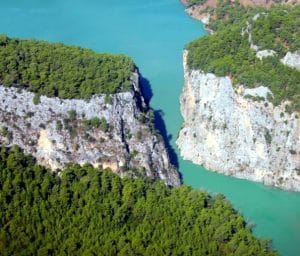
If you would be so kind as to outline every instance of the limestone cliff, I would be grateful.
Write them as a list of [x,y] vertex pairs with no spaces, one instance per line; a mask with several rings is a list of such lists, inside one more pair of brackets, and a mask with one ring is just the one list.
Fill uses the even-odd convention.
[[180,100],[181,104],[181,111],[184,118],[184,123],[177,140],[183,158],[204,166],[209,169],[228,175],[260,182],[288,190],[300,191],[300,122],[299,118],[300,114],[295,112],[290,114],[285,111],[286,102],[274,107],[267,99],[270,92],[267,88],[262,86],[254,89],[247,89],[242,86],[233,86],[230,77],[217,77],[213,74],[205,73],[199,70],[189,70],[186,64],[186,51],[184,56],[184,65],[185,83]]
[[27,153],[32,154],[40,164],[50,167],[54,170],[58,170],[68,163],[73,162],[82,164],[87,163],[108,168],[122,176],[128,173],[133,176],[144,175],[152,178],[164,180],[166,184],[175,186],[181,183],[177,172],[170,162],[162,137],[156,133],[152,127],[150,115],[139,89],[138,74],[134,73],[132,77],[132,87],[131,91],[114,94],[110,96],[102,95],[96,95],[88,101],[76,99],[64,100],[42,96],[37,100],[34,94],[23,89],[0,87],[0,143],[8,145],[18,145]]

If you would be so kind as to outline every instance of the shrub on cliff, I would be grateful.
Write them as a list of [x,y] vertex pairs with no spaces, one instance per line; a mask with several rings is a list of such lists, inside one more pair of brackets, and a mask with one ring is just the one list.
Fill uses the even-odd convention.
[[205,2],[207,0],[187,0],[186,2],[188,7],[198,4],[201,4]]

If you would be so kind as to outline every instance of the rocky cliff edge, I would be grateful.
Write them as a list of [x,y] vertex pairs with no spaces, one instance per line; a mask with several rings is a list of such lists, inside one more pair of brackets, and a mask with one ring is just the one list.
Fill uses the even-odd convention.
[[180,98],[181,110],[184,119],[184,123],[177,140],[183,158],[204,166],[209,169],[239,178],[261,182],[287,190],[300,191],[300,114],[296,112],[288,114],[285,110],[286,101],[277,107],[267,100],[270,90],[262,86],[251,89],[245,88],[241,85],[234,87],[229,77],[218,77],[210,73],[204,73],[200,70],[189,70],[186,60],[188,52],[184,51],[184,72],[185,84]]
[[82,164],[89,163],[97,167],[108,168],[122,176],[129,174],[133,176],[146,176],[156,179],[162,179],[168,185],[176,186],[180,184],[179,176],[176,170],[171,164],[162,138],[155,130],[151,121],[151,113],[148,109],[140,92],[138,74],[134,73],[132,77],[132,90],[111,95],[97,95],[88,101],[75,99],[69,100],[64,100],[42,96],[37,99],[36,95],[23,89],[11,87],[7,88],[0,85],[0,143],[7,145],[19,145],[25,152],[33,155],[39,163],[58,171],[65,165],[70,162]]

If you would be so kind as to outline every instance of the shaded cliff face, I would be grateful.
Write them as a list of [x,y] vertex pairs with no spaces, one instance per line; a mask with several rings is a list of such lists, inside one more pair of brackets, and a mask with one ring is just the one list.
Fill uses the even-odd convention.
[[185,85],[180,99],[181,105],[181,111],[184,118],[184,123],[177,140],[183,158],[204,166],[209,169],[228,175],[261,182],[265,184],[274,186],[289,190],[300,191],[300,113],[285,113],[285,103],[275,107],[266,99],[270,91],[265,86],[252,89],[246,89],[242,86],[233,86],[229,77],[217,77],[213,74],[207,74],[197,70],[189,70],[186,64],[186,51],[184,59]]
[[132,79],[133,89],[127,92],[114,94],[110,96],[98,95],[87,101],[74,99],[70,100],[62,100],[58,98],[50,98],[42,96],[37,100],[34,94],[25,90],[0,86],[0,120],[1,132],[0,140],[2,144],[20,146],[25,152],[34,155],[40,164],[50,167],[54,170],[58,170],[68,163],[73,162],[82,164],[87,163],[105,168],[109,168],[120,175],[147,176],[152,178],[164,180],[166,184],[175,186],[181,184],[177,171],[172,167],[163,141],[152,127],[149,115],[151,114],[147,109],[139,89],[138,74],[134,74]]

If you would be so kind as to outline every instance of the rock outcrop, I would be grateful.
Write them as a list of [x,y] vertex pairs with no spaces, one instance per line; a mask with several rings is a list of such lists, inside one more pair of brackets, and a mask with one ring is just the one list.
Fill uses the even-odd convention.
[[164,180],[166,184],[175,186],[180,184],[179,176],[176,170],[171,164],[162,138],[155,131],[151,122],[151,114],[146,105],[140,91],[138,81],[138,74],[134,72],[132,80],[133,85],[131,91],[119,93],[109,96],[99,94],[88,101],[76,99],[64,100],[42,96],[34,100],[36,96],[32,93],[25,90],[12,87],[8,88],[0,86],[0,140],[2,144],[19,146],[27,153],[32,154],[40,164],[48,166],[57,171],[70,162],[75,162],[81,164],[87,163],[104,168],[108,168],[122,176],[128,173],[133,176],[144,175],[152,178]]
[[281,61],[283,64],[293,68],[295,68],[299,70],[300,70],[300,52],[296,52],[292,53],[293,52],[287,52],[287,53]]
[[242,86],[233,86],[230,77],[217,77],[213,74],[208,74],[198,70],[189,70],[186,63],[186,51],[184,57],[184,63],[185,83],[180,100],[181,104],[181,111],[184,118],[184,123],[177,140],[183,158],[204,166],[209,169],[228,175],[260,182],[287,190],[300,191],[300,113],[290,113],[285,112],[285,103],[275,106],[267,100],[271,93],[267,88],[262,86],[254,89],[247,89]]

